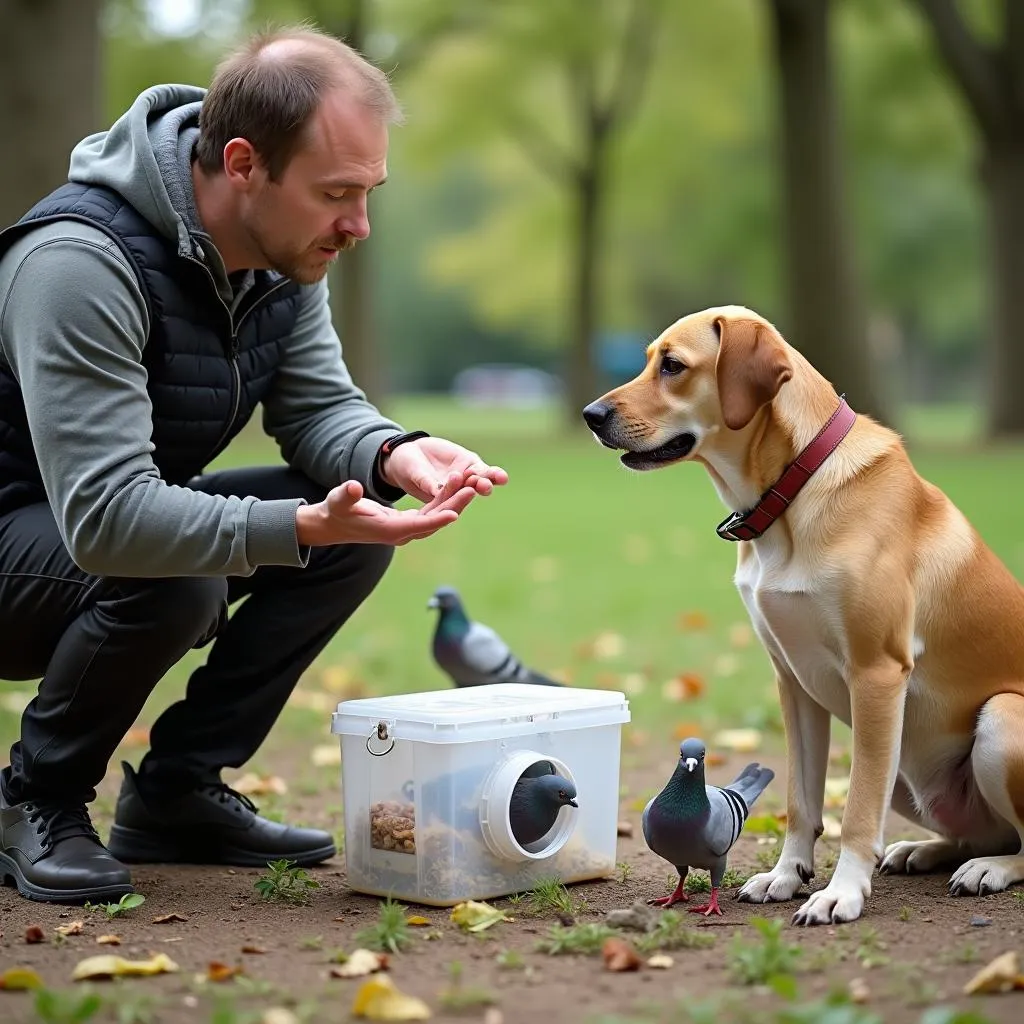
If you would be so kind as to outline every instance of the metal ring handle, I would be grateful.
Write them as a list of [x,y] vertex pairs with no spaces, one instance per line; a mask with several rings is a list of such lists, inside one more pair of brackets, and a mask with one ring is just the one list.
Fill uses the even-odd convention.
[[375,737],[372,733],[367,737],[366,744],[367,751],[373,756],[385,756],[392,750],[395,744],[394,738],[389,737],[388,724],[382,720],[376,727],[376,738],[382,742],[386,742],[390,738],[390,744],[385,750],[375,750],[370,746],[371,740]]

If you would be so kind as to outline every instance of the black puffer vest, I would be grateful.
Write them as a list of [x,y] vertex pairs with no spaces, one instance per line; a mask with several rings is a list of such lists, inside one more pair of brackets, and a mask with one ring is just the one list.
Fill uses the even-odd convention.
[[[233,317],[218,292],[211,272],[197,256],[180,256],[176,246],[112,190],[66,183],[37,204],[16,224],[0,234],[0,257],[16,238],[42,223],[63,219],[83,220],[109,233],[134,266],[149,311],[150,331],[143,353],[153,411],[152,436],[154,462],[167,483],[182,484],[205,469],[247,422],[267,391],[280,361],[281,346],[296,323],[299,287],[278,274],[260,271]],[[24,505],[46,500],[28,427],[21,389],[8,370],[0,363],[0,514]]]

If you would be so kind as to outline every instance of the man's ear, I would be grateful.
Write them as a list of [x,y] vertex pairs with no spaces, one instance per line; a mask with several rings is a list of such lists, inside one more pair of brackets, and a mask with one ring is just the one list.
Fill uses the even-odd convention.
[[716,365],[716,376],[723,419],[728,429],[739,430],[749,424],[758,410],[775,398],[783,384],[792,377],[792,369],[781,337],[768,323],[750,318],[738,319],[720,316],[713,322],[721,340]]

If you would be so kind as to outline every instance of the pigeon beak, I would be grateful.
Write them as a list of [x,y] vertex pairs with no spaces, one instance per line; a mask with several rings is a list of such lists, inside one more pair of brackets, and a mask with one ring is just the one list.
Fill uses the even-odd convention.
[[440,603],[438,598],[436,596],[432,596],[429,600],[426,606],[428,610],[438,608]]
[[574,808],[578,808],[578,804],[576,800],[577,799],[569,799],[567,802],[568,805],[574,807]]
[[685,762],[688,772],[692,773],[696,768],[698,763],[696,758],[690,757],[685,759]]

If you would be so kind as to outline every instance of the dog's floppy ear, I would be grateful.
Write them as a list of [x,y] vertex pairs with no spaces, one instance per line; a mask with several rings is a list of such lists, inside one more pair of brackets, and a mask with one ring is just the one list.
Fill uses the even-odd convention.
[[783,384],[792,377],[792,369],[780,337],[769,324],[755,319],[720,316],[713,322],[721,341],[715,369],[723,419],[728,429],[739,430],[749,424],[758,410],[775,398]]

